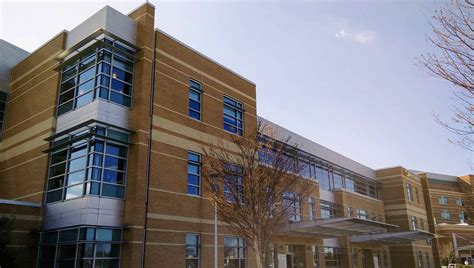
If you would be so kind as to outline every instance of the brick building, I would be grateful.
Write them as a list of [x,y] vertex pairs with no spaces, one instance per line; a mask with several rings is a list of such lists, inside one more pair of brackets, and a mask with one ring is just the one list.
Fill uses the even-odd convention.
[[[0,215],[13,218],[14,225],[7,248],[16,258],[16,263],[25,267],[214,267],[216,243],[218,267],[255,267],[255,258],[244,240],[231,233],[223,222],[214,220],[214,208],[210,205],[200,173],[203,146],[211,146],[234,135],[245,136],[257,127],[256,85],[154,27],[155,9],[153,5],[146,3],[126,15],[106,6],[72,30],[59,33],[31,54],[0,39]],[[274,239],[271,267],[313,267],[439,267],[439,245],[452,241],[458,256],[469,256],[474,232],[470,223],[473,202],[472,175],[457,177],[410,170],[400,167],[374,170],[268,121],[299,145],[292,156],[305,166],[303,177],[314,182],[314,191],[308,200],[300,200],[295,207],[296,214]]]

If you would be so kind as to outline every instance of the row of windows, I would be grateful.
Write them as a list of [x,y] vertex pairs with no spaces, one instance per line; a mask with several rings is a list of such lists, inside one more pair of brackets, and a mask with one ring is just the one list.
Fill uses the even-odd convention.
[[[246,268],[246,246],[244,238],[225,236],[224,239],[224,268]],[[200,260],[200,235],[193,233],[186,233],[186,251],[185,255],[186,263],[186,268],[198,268]]]
[[[290,168],[289,166],[290,171],[297,171],[301,176],[319,181],[320,189],[331,191],[339,189],[345,189],[349,191],[359,193],[371,197],[376,198],[378,197],[377,186],[377,182],[360,176],[323,160],[307,153],[299,149],[288,146],[285,157],[289,160]],[[268,165],[273,165],[274,160],[266,148],[263,148],[259,153],[259,161]],[[260,134],[259,139],[271,139]]]
[[[451,216],[451,212],[447,210],[444,210],[440,212],[441,219],[446,220],[451,220],[452,218]],[[458,216],[459,222],[463,223],[467,218],[465,213],[462,211],[458,213]]]
[[113,228],[100,228],[92,227],[85,227],[65,229],[50,231],[45,232],[41,234],[40,245],[40,255],[38,263],[38,267],[72,267],[70,268],[79,267],[83,268],[102,267],[111,267],[109,268],[119,267],[120,254],[122,239],[122,230]]
[[[241,136],[243,135],[243,116],[244,112],[242,103],[230,97],[224,96],[223,101],[223,129],[228,132]],[[189,117],[193,118],[197,120],[201,120],[202,116],[202,88],[201,84],[193,80],[189,80],[189,104],[188,113]]]
[[59,97],[57,113],[58,116],[83,106],[98,98],[104,99],[124,106],[131,107],[131,102],[133,75],[133,57],[134,51],[126,47],[123,43],[106,38],[86,50],[88,50],[79,58],[69,63],[61,69],[61,83],[59,91]]
[[84,195],[94,195],[119,198],[124,198],[128,149],[127,145],[129,138],[128,134],[114,129],[97,126],[91,126],[77,132],[55,140],[52,144],[50,159],[50,166],[47,187],[46,203],[49,203],[81,197]]
[[[448,197],[444,196],[439,196],[438,201],[439,204],[446,205],[448,204]],[[460,198],[456,198],[455,203],[456,201],[456,205],[461,206],[465,205],[464,204],[463,200]]]
[[2,137],[2,133],[6,115],[6,109],[8,98],[8,94],[5,92],[1,92],[0,90],[0,138]]

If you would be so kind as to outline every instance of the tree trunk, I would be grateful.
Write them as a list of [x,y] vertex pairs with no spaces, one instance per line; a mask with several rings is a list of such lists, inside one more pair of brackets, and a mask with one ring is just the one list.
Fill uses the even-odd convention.
[[254,247],[256,259],[256,262],[257,268],[265,268],[266,259],[265,256],[265,249],[263,249],[263,245],[256,240],[254,243]]

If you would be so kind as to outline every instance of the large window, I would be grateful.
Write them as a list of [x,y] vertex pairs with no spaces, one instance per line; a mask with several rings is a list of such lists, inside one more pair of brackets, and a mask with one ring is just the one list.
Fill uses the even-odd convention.
[[6,114],[6,110],[8,94],[0,91],[0,140],[2,136],[3,127],[5,120]]
[[224,96],[224,121],[223,125],[225,130],[232,133],[242,136],[243,134],[243,104],[229,97]]
[[[283,156],[295,162],[294,166],[299,167],[300,173],[301,176],[306,177],[310,176],[310,178],[318,181],[320,189],[329,191],[333,191],[340,188],[374,198],[378,198],[378,183],[374,180],[360,175],[341,167],[328,162],[320,158],[288,145],[288,148]],[[259,151],[259,159],[263,164],[272,165],[274,160],[271,154],[265,150],[269,150],[265,148]],[[259,139],[265,140],[270,138],[263,135],[259,135]]]
[[325,265],[326,268],[338,268],[342,267],[342,257],[339,248],[328,247],[324,247]]
[[119,267],[120,254],[122,239],[122,230],[118,229],[94,227],[86,227],[63,229],[45,232],[41,234],[40,245],[40,250],[39,267],[111,267],[109,268]]
[[321,200],[320,203],[320,208],[321,218],[325,219],[328,218],[334,218],[336,215],[336,205],[333,203]]
[[439,204],[446,205],[448,204],[448,198],[445,196],[440,196],[438,200],[439,202]]
[[295,193],[291,192],[285,192],[283,198],[284,206],[287,211],[288,219],[288,220],[293,221],[300,221],[301,219],[301,204],[299,195]]
[[199,235],[197,234],[191,233],[187,233],[186,236],[186,268],[198,268],[199,266],[199,257],[200,253],[199,246],[200,242]]
[[189,109],[188,113],[190,117],[195,119],[197,120],[201,120],[201,96],[202,92],[201,88],[201,84],[195,81],[191,80],[190,79],[189,86]]
[[134,50],[119,41],[115,41],[106,37],[66,62],[61,72],[61,83],[59,91],[59,98],[57,114],[58,116],[87,104],[98,98],[104,99],[125,106],[130,107],[131,103],[133,72]]
[[246,247],[244,238],[235,237],[224,237],[224,268],[246,268]]
[[200,173],[200,161],[201,157],[198,153],[188,152],[188,156],[187,183],[187,193],[193,195],[200,195],[200,182],[201,178]]
[[46,203],[54,202],[81,197],[84,195],[96,195],[108,197],[124,198],[127,161],[128,143],[129,135],[116,129],[96,125],[86,127],[76,131],[72,134],[66,134],[56,138],[52,143],[52,147],[50,155],[50,165],[46,199]]

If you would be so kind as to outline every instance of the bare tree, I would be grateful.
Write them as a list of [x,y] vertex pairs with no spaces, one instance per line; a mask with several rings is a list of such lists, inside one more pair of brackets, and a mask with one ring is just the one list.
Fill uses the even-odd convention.
[[454,262],[455,256],[454,248],[452,242],[447,242],[449,243],[445,243],[441,244],[439,251],[439,253],[442,265],[447,265]]
[[205,155],[203,170],[203,174],[209,185],[215,191],[210,191],[208,197],[217,208],[217,213],[220,219],[228,224],[231,231],[246,239],[246,244],[254,250],[259,268],[268,267],[270,247],[273,238],[284,224],[288,222],[288,218],[307,196],[310,191],[312,182],[299,176],[300,168],[295,159],[295,148],[288,145],[290,140],[289,138],[282,141],[278,141],[269,127],[260,121],[256,130],[246,137],[233,136],[231,143],[220,142],[218,146],[203,148]]
[[442,121],[437,115],[435,120],[457,136],[453,142],[468,150],[473,150],[474,140],[474,119],[473,115],[474,109],[472,102],[474,95],[474,26],[473,19],[474,3],[470,0],[452,0],[452,3],[437,10],[432,18],[432,34],[427,37],[428,43],[435,48],[435,52],[422,55],[419,61],[432,75],[439,77],[451,83],[455,86],[454,97],[456,104],[452,109],[453,113],[451,122]]

